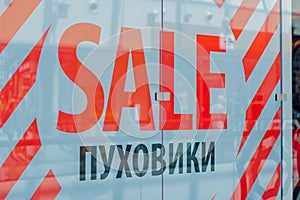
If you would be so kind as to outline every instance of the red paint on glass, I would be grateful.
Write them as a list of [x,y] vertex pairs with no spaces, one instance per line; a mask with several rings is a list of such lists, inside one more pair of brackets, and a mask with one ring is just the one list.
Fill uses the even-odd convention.
[[225,48],[223,48],[223,45],[226,46],[226,44],[222,44],[222,38],[215,36],[201,35],[197,35],[197,68],[196,77],[197,85],[196,83],[197,106],[197,129],[227,129],[227,114],[210,114],[210,88],[225,88],[225,74],[219,73],[210,73],[210,64],[211,60],[210,55],[211,52],[226,52]]
[[19,179],[27,167],[40,149],[41,145],[36,119],[30,126],[26,131],[23,136],[18,142],[14,148],[8,156],[0,168],[0,199],[5,199],[15,184]]
[[[122,109],[126,107],[137,108],[139,118],[140,130],[155,130],[150,93],[145,58],[143,47],[141,32],[139,29],[122,28],[120,35],[118,48],[114,68],[108,101],[105,119],[104,122],[103,131],[118,131],[119,129]],[[135,84],[135,91],[131,92],[125,91],[126,76],[128,71],[129,55],[131,54]]]
[[218,7],[221,8],[225,1],[226,0],[213,0]]
[[60,111],[58,116],[57,129],[64,132],[72,133],[76,133],[85,131],[91,128],[97,123],[101,116],[103,111],[104,105],[104,92],[101,84],[96,76],[86,67],[81,63],[77,57],[76,50],[78,45],[82,42],[88,41],[94,43],[99,44],[101,28],[97,25],[86,23],[79,23],[70,27],[66,30],[61,38],[59,45],[58,51],[58,55],[61,66],[63,70],[70,80],[80,87],[85,94],[87,99],[87,103],[86,107],[84,111],[78,114],[71,114]]
[[280,108],[279,108],[273,119],[269,128],[266,132],[261,141],[253,156],[250,161],[238,184],[233,193],[231,197],[231,200],[239,199],[244,200],[246,199],[259,174],[264,165],[264,164],[272,150],[280,134],[280,129],[281,125],[280,120]]
[[281,163],[279,163],[268,185],[262,197],[262,200],[275,200],[279,192],[280,188],[281,172],[280,173],[281,167]]
[[269,43],[271,39],[278,27],[280,23],[280,4],[279,0],[277,0],[277,1],[271,12],[267,18],[264,24],[257,35],[247,52],[243,59],[243,63],[245,76],[246,82],[254,69]]
[[11,78],[6,84],[0,92],[0,128],[4,127],[3,126],[20,103],[34,84],[36,80],[36,76],[41,52],[44,42],[49,30],[49,27],[40,40],[31,51],[27,57],[18,68],[16,72],[13,74]]
[[260,1],[261,0],[243,0],[237,11],[230,22],[230,26],[234,35],[237,40],[244,29],[250,18],[255,10],[255,9]]
[[174,32],[161,32],[161,42],[160,73],[161,71],[160,80],[160,92],[166,92],[170,93],[170,101],[160,101],[160,129],[167,130],[177,130],[192,129],[192,118],[193,118],[192,114],[174,114],[174,97],[175,99],[174,92]]
[[25,22],[30,16],[39,4],[40,4],[41,0],[32,0],[28,1],[24,0],[13,0],[9,5],[7,8],[0,17],[0,53],[2,52],[15,35]]
[[62,188],[52,171],[53,170],[50,170],[42,182],[34,193],[30,200],[41,200],[39,199],[47,200],[51,200],[55,199],[58,194]]
[[240,145],[238,151],[237,155],[239,154],[252,130],[263,110],[267,102],[270,98],[272,93],[274,90],[280,79],[280,54],[278,54],[274,62],[265,78],[257,92],[254,97],[251,103],[247,109],[246,114],[244,129]]

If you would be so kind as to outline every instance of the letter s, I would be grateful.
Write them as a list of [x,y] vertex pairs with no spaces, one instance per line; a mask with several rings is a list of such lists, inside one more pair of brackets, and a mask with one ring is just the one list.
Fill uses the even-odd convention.
[[81,42],[86,41],[90,41],[99,44],[101,29],[99,26],[93,24],[85,23],[78,23],[68,28],[64,33],[61,38],[58,49],[58,53],[59,61],[64,72],[68,77],[68,78],[82,89],[86,96],[87,100],[87,105],[84,111],[78,114],[71,114],[60,111],[58,115],[57,129],[64,132],[73,133],[77,133],[88,130],[97,123],[100,118],[103,111],[104,103],[104,94],[103,89],[99,81],[95,75],[87,68],[81,63],[77,57],[76,52],[77,47]]

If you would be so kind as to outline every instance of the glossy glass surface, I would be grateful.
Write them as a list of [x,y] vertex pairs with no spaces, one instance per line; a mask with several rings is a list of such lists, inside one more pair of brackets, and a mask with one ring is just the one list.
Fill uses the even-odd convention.
[[[175,32],[175,47],[177,51],[175,59],[175,69],[182,77],[183,83],[175,80],[177,99],[182,109],[177,113],[188,113],[193,115],[194,122],[191,130],[171,131],[163,130],[164,143],[186,141],[193,143],[198,142],[205,146],[199,147],[198,153],[203,160],[199,162],[200,170],[193,164],[192,173],[185,173],[190,170],[184,166],[183,174],[177,171],[178,176],[164,176],[164,195],[166,199],[243,199],[276,198],[281,196],[280,186],[281,182],[281,103],[275,100],[275,95],[281,91],[280,82],[280,50],[280,1],[214,1],[202,1],[188,2],[165,0],[164,5],[166,12],[163,25],[163,30]],[[210,144],[214,145],[213,151],[214,157],[210,157],[207,168],[204,164],[207,158],[203,152],[208,151]],[[180,89],[179,84],[185,84],[187,86]],[[186,100],[189,107],[183,107]],[[208,101],[209,107],[204,107]]]
[[263,1],[255,0],[242,0],[236,1],[214,0],[185,1],[175,0],[89,0],[83,1],[51,0],[47,1],[35,0],[27,1],[13,0],[0,3],[0,110],[0,199],[43,199],[47,198],[70,199],[277,199],[290,197],[289,187],[285,184],[291,181],[289,168],[291,159],[284,152],[284,146],[290,138],[283,137],[285,119],[289,119],[287,111],[290,107],[290,102],[282,103],[280,93],[287,93],[282,78],[286,71],[282,70],[288,52],[282,49],[282,37],[289,32],[282,28],[282,16],[280,0]]

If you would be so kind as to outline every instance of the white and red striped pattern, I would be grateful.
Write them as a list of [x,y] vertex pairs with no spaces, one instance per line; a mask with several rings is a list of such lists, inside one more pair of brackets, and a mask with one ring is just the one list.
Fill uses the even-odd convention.
[[[35,83],[39,60],[42,48],[50,27],[47,30],[25,59],[5,85],[0,91],[0,103],[2,107],[0,113],[0,129],[4,126],[9,118],[11,117],[15,110]],[[0,175],[1,173],[0,182],[0,199],[5,199],[21,176],[36,156],[42,145],[40,138],[36,119],[35,118],[30,126],[7,157],[0,167]],[[0,17],[0,53],[4,52],[3,51],[12,40],[15,35],[29,18],[41,2],[41,0],[32,0],[28,1],[20,0],[13,0]],[[46,175],[53,178],[44,180],[37,189],[33,198],[37,195],[40,196],[39,194],[41,189],[45,183],[57,186],[46,194],[51,193],[50,197],[55,198],[59,192],[61,188],[51,170],[51,174]],[[16,99],[11,92],[14,90],[13,85],[19,83],[19,79],[25,76],[29,76],[33,77],[30,81],[22,83],[23,92]],[[30,62],[30,70],[21,72],[21,65]],[[46,192],[44,188],[42,192]]]

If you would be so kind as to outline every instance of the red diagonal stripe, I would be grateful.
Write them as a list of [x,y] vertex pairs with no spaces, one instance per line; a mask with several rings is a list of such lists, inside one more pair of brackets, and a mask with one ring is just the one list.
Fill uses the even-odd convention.
[[230,22],[230,26],[234,35],[237,40],[238,38],[248,22],[254,11],[260,1],[261,0],[244,0],[240,6]]
[[271,124],[269,128],[266,132],[259,145],[244,173],[241,178],[239,183],[235,189],[231,197],[231,200],[239,199],[242,200],[246,199],[263,166],[265,162],[273,148],[280,134],[280,108],[279,108],[273,119]]
[[217,193],[212,197],[212,200],[215,200]]
[[262,197],[262,200],[275,200],[279,192],[280,186],[281,172],[280,174],[281,164],[279,163],[268,185]]
[[40,40],[32,50],[26,58],[0,92],[0,127],[1,129],[8,119],[20,103],[36,81],[36,76],[40,55],[43,45],[45,39],[49,30],[49,27]]
[[280,79],[280,54],[278,54],[268,73],[254,97],[251,103],[246,112],[246,117],[244,125],[244,129],[240,145],[237,155],[238,155],[253,128],[255,124],[262,112],[265,106],[276,86]]
[[13,0],[8,7],[3,13],[0,17],[0,53],[1,53],[14,36],[37,7],[41,1],[42,0]]
[[8,194],[14,185],[23,173],[34,157],[40,148],[41,144],[36,121],[35,119],[23,136],[20,140],[6,159],[0,168],[0,199],[4,199]]
[[42,200],[40,199],[47,200],[51,200],[55,199],[58,194],[62,188],[52,171],[53,170],[50,170],[42,182],[34,193],[30,200]]
[[247,52],[243,59],[244,70],[245,76],[246,82],[254,69],[258,61],[262,55],[269,43],[271,39],[278,27],[280,23],[280,4],[279,0],[277,0],[277,1],[262,27]]
[[221,8],[225,1],[226,0],[213,0],[218,7]]

